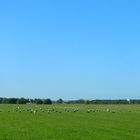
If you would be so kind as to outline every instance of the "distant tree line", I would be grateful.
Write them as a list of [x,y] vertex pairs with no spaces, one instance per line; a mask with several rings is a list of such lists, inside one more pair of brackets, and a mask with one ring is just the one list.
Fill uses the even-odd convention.
[[19,98],[0,98],[0,104],[34,104],[32,103],[37,104],[52,104],[52,100],[50,99],[33,99]]
[[100,99],[92,100],[87,100],[82,99],[78,100],[70,100],[65,103],[70,104],[140,104],[140,99],[136,99],[128,100],[124,99],[110,100],[98,100]]
[[134,99],[128,100],[124,99],[116,100],[86,100],[82,99],[76,100],[70,100],[64,101],[63,99],[59,99],[55,101],[52,101],[52,100],[48,98],[49,99],[34,99],[18,98],[4,98],[0,97],[0,104],[53,104],[51,103],[58,104],[140,104],[140,99]]

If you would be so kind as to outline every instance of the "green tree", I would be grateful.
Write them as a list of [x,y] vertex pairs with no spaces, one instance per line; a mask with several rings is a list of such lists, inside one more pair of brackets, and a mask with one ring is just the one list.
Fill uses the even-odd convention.
[[43,100],[41,99],[35,99],[35,103],[38,104],[43,104]]
[[20,99],[17,99],[17,104],[24,104],[29,103],[29,99],[22,98],[18,98]]
[[58,99],[56,102],[56,103],[61,104],[63,103],[63,100],[62,99]]
[[45,99],[43,103],[46,104],[52,104],[52,103],[51,99]]

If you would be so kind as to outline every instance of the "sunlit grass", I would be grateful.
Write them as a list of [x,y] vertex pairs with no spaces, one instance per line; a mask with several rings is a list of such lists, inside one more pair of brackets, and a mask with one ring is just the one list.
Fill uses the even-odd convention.
[[[36,114],[25,111],[19,112],[14,112],[13,109],[19,105],[0,105],[1,112],[0,113],[0,140],[140,140],[140,105],[53,105],[47,106],[39,105],[41,106],[33,105],[20,105],[20,108],[25,109],[36,106],[39,110],[40,106],[45,112],[38,111]],[[61,111],[61,113],[57,112],[52,112],[48,114],[48,108],[53,108],[56,110]],[[87,113],[88,108],[89,109],[95,110],[94,112]],[[78,112],[74,113],[74,108],[78,108],[79,110]],[[65,108],[71,112],[64,112]],[[110,112],[107,112],[107,109],[110,109]],[[116,113],[112,113],[113,110]],[[96,110],[100,111],[98,113]]]

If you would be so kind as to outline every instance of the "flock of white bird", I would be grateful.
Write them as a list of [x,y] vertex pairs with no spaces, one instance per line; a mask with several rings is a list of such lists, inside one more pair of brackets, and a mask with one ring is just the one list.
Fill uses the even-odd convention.
[[[48,114],[56,112],[57,113],[69,112],[73,112],[75,113],[81,111],[77,108],[76,107],[71,109],[67,108],[62,108],[64,109],[60,108],[62,109],[56,108],[50,108],[46,109],[41,107],[37,107],[37,106],[25,108],[18,106],[12,109],[13,110],[8,110],[8,112],[28,112],[32,114],[35,114],[39,112],[47,112]],[[112,110],[108,108],[105,110],[95,109],[91,109],[85,110],[86,113],[99,112],[104,112],[102,111],[107,112],[115,113],[117,112],[116,110]],[[2,112],[5,110],[0,109],[0,112]],[[130,109],[129,112],[131,112]]]

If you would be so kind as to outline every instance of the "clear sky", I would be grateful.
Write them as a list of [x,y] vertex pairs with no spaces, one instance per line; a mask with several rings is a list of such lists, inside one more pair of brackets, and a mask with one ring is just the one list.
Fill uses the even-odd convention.
[[77,99],[81,98],[88,99],[103,99],[136,98],[140,98],[140,0],[11,0],[4,0],[0,2],[0,96],[9,97],[49,98],[56,99],[60,98],[67,99]]

